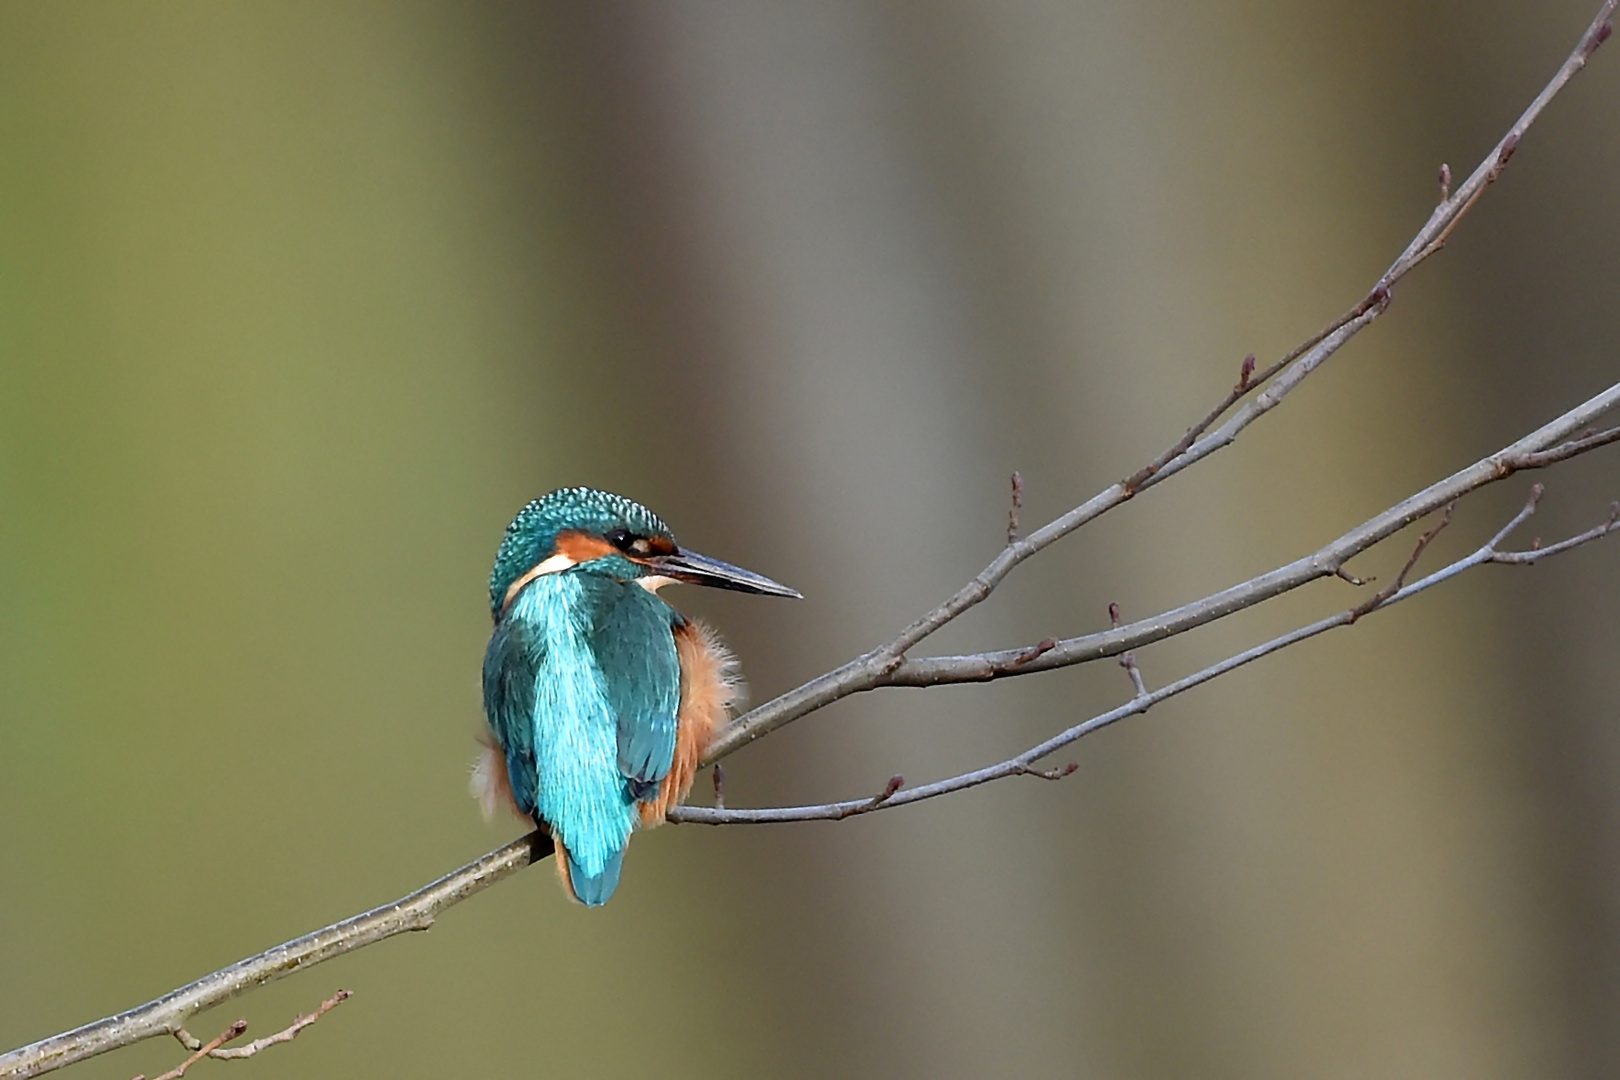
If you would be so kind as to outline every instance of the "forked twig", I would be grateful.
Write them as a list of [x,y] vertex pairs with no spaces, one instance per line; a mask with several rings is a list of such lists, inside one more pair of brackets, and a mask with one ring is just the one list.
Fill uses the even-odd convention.
[[[205,1043],[195,1037],[182,1027],[173,1032],[175,1038],[194,1053],[178,1066],[152,1080],[179,1080],[190,1067],[205,1057],[221,1060],[233,1060],[251,1057],[267,1047],[288,1042],[352,995],[350,991],[341,989],[336,994],[322,1002],[313,1013],[299,1015],[288,1027],[272,1035],[257,1039],[243,1047],[225,1048],[224,1044],[231,1042],[245,1033],[248,1025],[246,1019],[238,1019],[217,1037]],[[147,1080],[143,1075],[138,1075],[132,1080]]]

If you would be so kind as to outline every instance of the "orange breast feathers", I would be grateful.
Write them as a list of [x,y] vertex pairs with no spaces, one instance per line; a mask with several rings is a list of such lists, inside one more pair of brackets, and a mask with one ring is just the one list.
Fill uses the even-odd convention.
[[712,629],[697,620],[689,620],[674,631],[681,678],[676,747],[671,768],[660,784],[656,799],[642,804],[639,811],[642,827],[661,825],[670,809],[685,800],[695,780],[701,760],[715,731],[728,720],[730,707],[741,696],[737,662]]

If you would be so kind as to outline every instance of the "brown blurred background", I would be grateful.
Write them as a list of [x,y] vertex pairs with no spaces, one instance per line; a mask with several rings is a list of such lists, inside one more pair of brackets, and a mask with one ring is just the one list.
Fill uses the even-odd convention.
[[[1441,160],[1465,175],[1568,53],[1596,1],[685,5],[66,3],[11,0],[0,17],[0,1049],[126,1008],[248,953],[399,895],[519,832],[484,826],[469,798],[489,558],[512,511],[554,485],[588,482],[645,500],[692,546],[799,586],[800,604],[684,590],[674,600],[721,625],[761,700],[878,642],[979,570],[999,546],[1010,471],[1026,477],[1028,523],[1055,515],[1151,457],[1232,383],[1244,352],[1271,358],[1358,299],[1429,212]],[[1065,784],[1011,783],[844,825],[664,830],[637,840],[617,899],[599,913],[568,906],[542,869],[452,910],[431,933],[370,948],[229,1004],[193,1026],[208,1034],[242,1014],[265,1035],[342,986],[357,996],[293,1044],[206,1076],[1115,1077],[1586,1077],[1620,1070],[1619,550],[1599,544],[1531,571],[1486,570],[1085,741]],[[1403,286],[1390,313],[1237,447],[1048,553],[933,647],[994,647],[1098,628],[1112,599],[1135,617],[1227,585],[1303,552],[1614,381],[1620,234],[1620,57],[1605,50],[1554,106],[1446,252]],[[879,693],[826,710],[728,762],[733,805],[849,797],[991,761],[1122,699],[1129,685],[1109,664],[982,688]],[[1349,600],[1351,586],[1336,582],[1140,655],[1154,684]],[[1559,470],[1528,538],[1584,528],[1620,492],[1613,450]],[[1477,545],[1524,499],[1526,477],[1461,507],[1446,552]],[[85,1079],[161,1072],[181,1055],[155,1041],[74,1068]],[[1407,539],[1356,566],[1388,580]]]

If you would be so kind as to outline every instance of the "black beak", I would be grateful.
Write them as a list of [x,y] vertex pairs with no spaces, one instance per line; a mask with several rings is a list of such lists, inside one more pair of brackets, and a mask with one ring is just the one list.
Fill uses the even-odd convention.
[[658,574],[678,581],[753,594],[803,598],[799,592],[763,576],[719,560],[682,550],[672,554],[655,556],[642,562]]

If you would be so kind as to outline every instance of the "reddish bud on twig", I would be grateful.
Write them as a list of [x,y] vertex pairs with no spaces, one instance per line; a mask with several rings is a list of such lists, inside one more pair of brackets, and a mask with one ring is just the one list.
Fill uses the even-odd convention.
[[724,809],[724,771],[721,763],[717,762],[712,766],[712,780],[714,796],[714,806],[718,809]]
[[1589,58],[1593,52],[1607,40],[1612,33],[1613,27],[1611,22],[1604,22],[1595,32],[1589,45],[1585,51],[1585,55]]
[[898,774],[891,777],[883,791],[867,804],[868,809],[876,808],[891,798],[900,790],[904,783],[904,777]]
[[1516,133],[1510,133],[1504,140],[1498,155],[1498,159],[1495,167],[1492,171],[1492,179],[1506,165],[1516,150],[1520,136]]
[[1450,197],[1452,178],[1450,167],[1446,162],[1441,164],[1439,174],[1440,196],[1440,202],[1445,203]]
[[1079,767],[1077,762],[1070,762],[1059,768],[1048,770],[1042,770],[1027,766],[1021,767],[1020,771],[1022,775],[1032,776],[1051,781],[1060,780],[1074,773]]
[[878,809],[898,792],[904,784],[904,777],[897,774],[890,778],[884,790],[866,802],[847,805],[836,814],[835,819],[842,820],[851,816]]
[[1116,628],[1121,625],[1121,615],[1120,608],[1117,602],[1110,602],[1108,609],[1111,625]]
[[1240,378],[1235,390],[1242,391],[1249,389],[1256,367],[1256,355],[1251,352],[1245,358],[1240,369]]
[[1057,647],[1058,642],[1054,638],[1048,637],[1019,653],[1011,662],[1011,667],[1017,667],[1028,663]]

